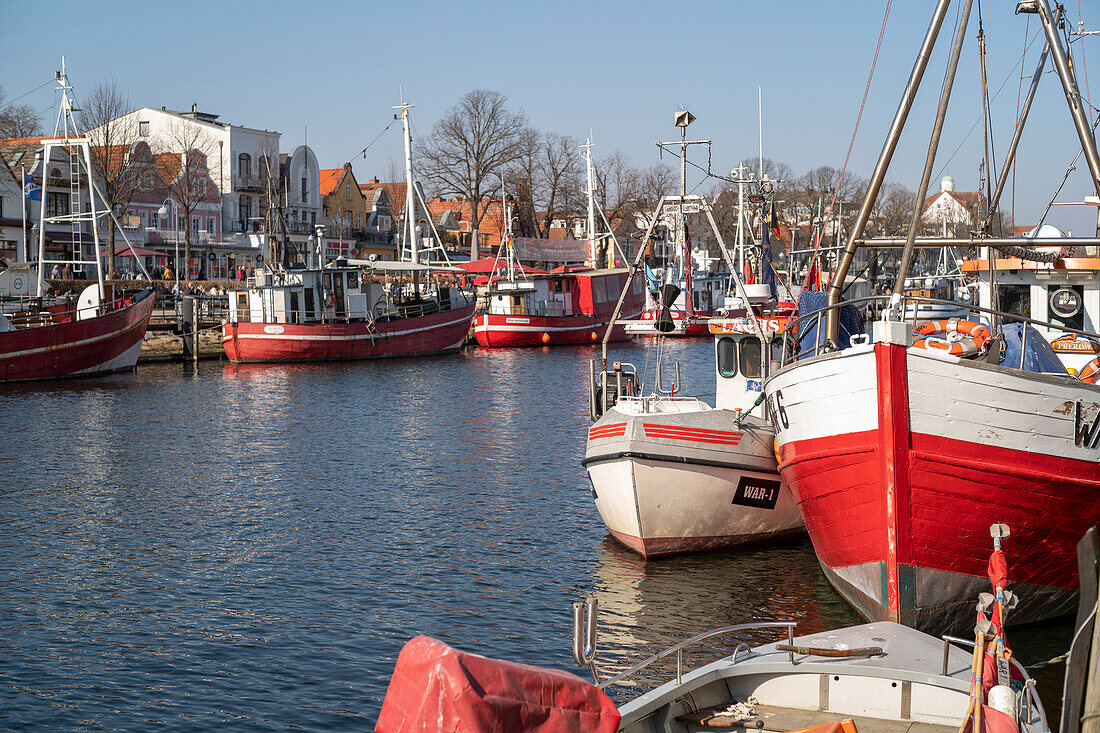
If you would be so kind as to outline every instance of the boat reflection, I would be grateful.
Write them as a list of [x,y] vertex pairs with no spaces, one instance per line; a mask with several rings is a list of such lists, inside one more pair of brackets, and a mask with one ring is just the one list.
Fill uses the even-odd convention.
[[[647,560],[621,547],[608,535],[601,544],[590,593],[599,601],[598,650],[597,663],[602,675],[614,674],[673,644],[713,628],[756,621],[797,620],[799,634],[859,623],[859,618],[828,585],[814,558],[812,547],[805,537],[761,547]],[[720,653],[730,653],[739,641],[755,644],[775,639],[775,632],[751,632],[738,636],[722,637],[685,654],[685,669]],[[638,684],[649,684],[676,670],[671,657],[668,664],[640,677]]]

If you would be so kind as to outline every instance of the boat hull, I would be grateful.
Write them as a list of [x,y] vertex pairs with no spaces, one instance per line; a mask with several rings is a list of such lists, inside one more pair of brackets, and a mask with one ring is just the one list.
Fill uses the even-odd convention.
[[[610,318],[601,319],[590,316],[520,316],[489,313],[480,313],[473,320],[473,333],[478,345],[485,347],[516,347],[591,344],[603,340]],[[627,341],[631,338],[622,325],[616,325],[612,330],[610,341]]]
[[585,464],[592,486],[596,507],[612,535],[625,546],[646,557],[717,549],[766,541],[802,532],[802,521],[791,493],[783,486],[775,469],[770,425],[758,420],[745,421],[740,428],[734,428],[732,411],[706,408],[684,412],[630,415],[613,408],[590,430]]
[[132,298],[129,304],[100,316],[83,320],[68,321],[0,333],[0,382],[28,381],[93,376],[135,369],[155,299],[153,290],[146,290]]
[[1100,515],[1100,475],[1096,449],[1074,444],[1082,422],[1100,414],[1100,390],[1064,377],[1033,374],[890,344],[876,344],[789,365],[766,383],[766,390],[775,412],[781,473],[798,502],[821,565],[832,584],[867,619],[896,621],[931,631],[972,627],[974,597],[989,586],[985,566],[993,545],[988,531],[992,523],[1008,523],[1012,533],[1004,546],[1010,560],[1010,585],[1022,599],[1011,620],[1022,623],[1064,615],[1075,608],[1077,582],[1076,543]]
[[237,363],[333,361],[426,356],[450,353],[459,350],[465,341],[474,312],[474,304],[467,307],[408,318],[370,323],[280,324],[244,322],[223,324],[222,345],[229,360]]

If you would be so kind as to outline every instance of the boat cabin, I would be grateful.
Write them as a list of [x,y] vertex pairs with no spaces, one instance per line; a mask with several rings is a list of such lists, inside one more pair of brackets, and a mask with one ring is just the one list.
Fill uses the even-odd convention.
[[429,276],[438,269],[412,263],[390,262],[367,262],[365,267],[352,262],[347,266],[332,266],[321,269],[258,271],[246,289],[232,293],[229,302],[229,321],[236,322],[287,323],[292,324],[327,323],[349,323],[404,318],[464,307],[469,301],[467,294],[459,288],[438,283]]
[[[610,312],[618,298],[627,276],[627,269],[590,270],[531,276],[527,279],[499,280],[492,283],[486,294],[485,309],[489,314],[527,316],[553,316],[598,315]],[[631,304],[640,307],[643,287],[643,278],[636,278],[632,285],[632,295],[624,304],[624,312],[631,312]]]
[[978,306],[1047,322],[1051,325],[1032,324],[1034,328],[1044,336],[1066,366],[1078,371],[1100,354],[1100,342],[1061,331],[1059,326],[1095,333],[1100,330],[1100,257],[1070,257],[1053,264],[1021,260],[1016,258],[999,257],[994,261],[995,289],[990,285],[988,258],[978,258],[965,262],[962,269],[965,273],[977,276]]
[[767,354],[762,353],[764,347],[749,317],[735,317],[731,318],[713,319],[709,322],[710,330],[715,339],[716,377],[715,406],[720,409],[741,410],[748,411],[762,393],[763,383],[771,371],[778,368],[782,355],[782,341],[783,331],[788,321],[786,317],[758,318],[760,326],[767,343]]

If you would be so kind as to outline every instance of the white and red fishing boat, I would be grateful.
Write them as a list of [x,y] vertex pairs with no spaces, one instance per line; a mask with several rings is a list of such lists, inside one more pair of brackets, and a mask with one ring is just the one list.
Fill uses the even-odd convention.
[[[38,257],[34,265],[18,264],[0,273],[0,382],[91,376],[134,369],[156,298],[151,287],[136,293],[116,292],[105,284],[97,228],[101,217],[114,214],[102,208],[102,198],[94,194],[93,167],[88,139],[77,132],[64,60],[56,76],[61,97],[54,137],[42,138],[42,150],[24,176],[24,195],[39,204]],[[96,279],[76,296],[50,292],[44,277],[51,265],[55,269],[62,265],[86,272],[94,265]],[[74,245],[71,257],[46,258],[45,237],[60,229]],[[47,211],[47,199],[63,199],[72,206],[72,213],[56,214]],[[63,167],[68,171],[63,180],[58,172]],[[41,186],[32,177],[37,169]],[[83,253],[90,248],[92,260]]]
[[[970,319],[916,324],[904,321],[904,279],[916,245],[929,246],[934,240],[916,240],[913,225],[901,256],[895,292],[871,335],[841,332],[841,287],[862,240],[864,227],[884,177],[927,58],[917,63],[841,259],[824,314],[805,314],[796,325],[801,351],[765,383],[780,456],[779,470],[799,504],[820,563],[830,581],[859,612],[873,620],[893,620],[923,628],[963,627],[972,617],[972,606],[963,599],[979,591],[986,570],[985,549],[989,524],[1004,521],[1012,527],[1013,577],[1021,602],[1013,620],[1023,623],[1064,614],[1073,609],[1078,581],[1074,546],[1100,513],[1100,386],[1070,376],[1038,330],[1018,314],[971,307]],[[1047,0],[1037,0],[1036,6],[1067,97],[1080,98]],[[1015,250],[1031,258],[1040,242],[988,236],[979,225],[974,244]],[[1086,122],[1073,116],[1095,186],[1100,190],[1100,159]],[[938,116],[921,187],[926,189],[944,118]],[[948,2],[940,0],[924,47],[933,45]],[[1007,174],[1004,170],[988,210],[995,211]],[[940,102],[944,110],[954,74],[953,63]],[[960,45],[968,22],[964,10],[955,42]],[[1003,164],[1010,170],[1015,143]],[[1099,239],[1076,243],[1096,247]]]
[[790,491],[783,485],[777,470],[772,426],[763,414],[751,414],[761,406],[762,376],[766,374],[787,319],[760,317],[757,325],[751,316],[711,320],[710,327],[715,339],[716,393],[715,408],[695,397],[679,397],[679,385],[645,396],[638,394],[633,366],[616,363],[616,381],[626,380],[628,388],[589,430],[585,457],[582,463],[588,471],[597,510],[612,535],[624,545],[647,557],[759,543],[802,532],[803,522]]
[[228,358],[233,362],[332,361],[437,355],[457,351],[465,341],[476,308],[473,294],[452,283],[441,282],[438,276],[461,271],[416,263],[355,260],[340,260],[321,269],[258,271],[248,289],[234,293],[229,302],[229,319],[223,326],[222,343]]
[[[626,268],[598,270],[582,266],[562,267],[550,273],[507,276],[492,281],[485,295],[485,305],[473,320],[473,333],[479,345],[489,347],[541,346],[597,343],[604,336],[616,304],[616,300],[626,281]],[[625,311],[636,316],[641,308],[643,295],[640,282],[636,282],[627,295],[624,305]],[[611,341],[622,341],[631,338],[622,325],[618,323],[611,331]]]

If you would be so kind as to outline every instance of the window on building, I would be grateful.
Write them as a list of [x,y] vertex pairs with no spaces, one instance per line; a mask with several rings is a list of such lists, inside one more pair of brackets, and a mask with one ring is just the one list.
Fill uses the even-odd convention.
[[182,232],[186,226],[186,217],[180,214],[177,218],[177,229]]
[[201,218],[197,216],[193,216],[191,221],[192,221],[191,227],[193,232],[198,232],[201,228],[200,219]]
[[301,202],[307,202],[308,178],[304,176],[301,179]]
[[157,211],[149,212],[148,227],[154,229],[159,228],[159,214]]
[[216,227],[216,221],[215,217],[207,217],[207,230],[210,232],[214,232]]
[[359,229],[362,226],[361,213],[356,211],[355,216],[355,228]]
[[352,186],[350,180],[346,182],[346,190],[345,188],[346,196],[346,200],[350,202],[352,199]]
[[238,160],[238,175],[242,177],[247,177],[251,175],[251,156],[246,153],[240,153]]
[[247,231],[249,220],[251,217],[251,199],[247,196],[242,196],[240,199],[239,206],[241,225],[243,230]]
[[310,219],[311,226],[312,225],[316,225],[316,212],[311,212]]
[[139,121],[139,136],[144,137],[149,137],[149,127],[150,123],[147,121]]
[[262,179],[266,181],[269,177],[268,159],[266,155],[260,155],[258,158],[258,164],[259,174]]
[[67,192],[47,192],[46,211],[47,217],[60,216],[68,215],[70,213],[69,208],[69,198]]

